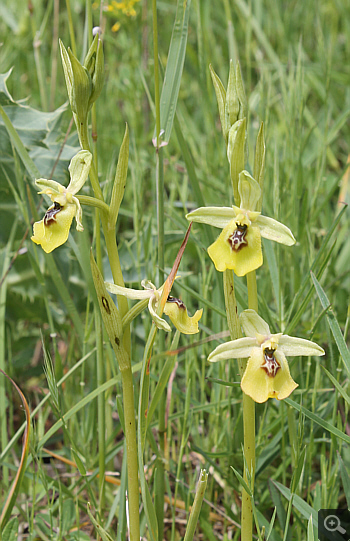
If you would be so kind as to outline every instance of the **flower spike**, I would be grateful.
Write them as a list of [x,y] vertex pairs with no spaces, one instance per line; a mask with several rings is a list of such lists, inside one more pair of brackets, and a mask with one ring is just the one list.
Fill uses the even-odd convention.
[[245,310],[240,315],[240,321],[246,337],[231,341],[219,346],[209,355],[208,360],[214,362],[225,359],[248,357],[247,366],[242,378],[241,385],[243,392],[251,397],[255,402],[262,403],[273,397],[279,400],[286,399],[298,385],[291,377],[286,356],[295,356],[299,355],[310,356],[320,356],[325,354],[324,350],[317,344],[308,340],[288,336],[281,333],[277,334],[271,334],[268,324],[253,310]]
[[262,215],[255,209],[261,194],[260,186],[247,171],[242,171],[239,176],[238,190],[241,202],[240,207],[204,207],[197,209],[186,216],[188,220],[211,225],[223,229],[216,241],[208,249],[208,253],[214,263],[217,270],[222,272],[232,268],[237,276],[243,276],[261,266],[263,262],[261,243],[261,237],[290,246],[296,242],[292,233],[288,227],[273,219]]
[[41,190],[38,194],[44,194],[50,197],[53,204],[46,212],[44,218],[40,221],[34,223],[32,241],[42,246],[43,250],[47,253],[49,253],[67,241],[71,225],[74,217],[77,223],[76,227],[78,231],[83,231],[82,218],[82,211],[79,200],[75,195],[83,186],[88,177],[92,159],[91,153],[87,151],[81,151],[71,159],[69,170],[71,179],[67,189],[55,180],[41,179],[36,179],[35,183]]

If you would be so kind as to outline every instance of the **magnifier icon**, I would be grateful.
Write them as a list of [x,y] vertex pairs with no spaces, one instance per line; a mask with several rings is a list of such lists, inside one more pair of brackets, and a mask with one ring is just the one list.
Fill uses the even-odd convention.
[[324,520],[324,528],[330,532],[334,532],[337,531],[342,534],[346,534],[346,530],[342,527],[341,526],[340,519],[335,515],[328,515]]

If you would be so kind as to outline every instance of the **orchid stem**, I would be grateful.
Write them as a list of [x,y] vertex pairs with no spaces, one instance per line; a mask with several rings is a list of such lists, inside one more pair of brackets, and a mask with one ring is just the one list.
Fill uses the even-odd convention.
[[[244,468],[244,479],[251,488],[254,495],[255,460],[255,403],[251,397],[243,393],[243,416],[244,438],[244,454],[246,465]],[[243,488],[242,497],[241,535],[241,541],[252,541],[253,529],[253,515],[252,498]],[[248,300],[248,308],[255,310],[258,314],[258,302],[256,276],[255,270],[247,274]],[[248,479],[249,475],[250,481]]]
[[[243,393],[243,417],[244,439],[244,455],[247,468],[244,465],[244,479],[253,490],[254,486],[255,464],[255,402],[247,395]],[[241,331],[235,295],[234,281],[234,277],[231,270],[227,270],[223,273],[225,302],[228,325],[232,341],[241,337]],[[253,531],[253,512],[251,496],[242,488],[241,534],[241,541],[252,541]],[[248,307],[258,311],[258,301],[255,270],[247,275],[248,293]],[[246,365],[246,360],[242,359],[238,359],[238,364],[241,377],[243,376]]]
[[[131,363],[131,349],[130,326],[126,325],[124,329],[123,340],[123,344],[128,356],[128,364],[121,372],[123,395],[123,405],[125,425],[125,433],[127,456],[128,488],[128,492],[130,536],[130,541],[140,541],[139,492],[137,446],[135,416],[134,394],[132,370]],[[100,216],[105,239],[108,256],[114,283],[125,288],[119,257],[116,239],[115,228],[111,229],[108,226],[108,213],[102,212]],[[95,197],[104,203],[104,197],[99,183],[97,171],[93,162],[89,173],[91,182]],[[87,122],[78,124],[76,116],[75,117],[80,142],[83,150],[87,150],[91,152],[90,147],[87,128]],[[117,296],[119,310],[121,319],[128,313],[128,300],[123,296]]]

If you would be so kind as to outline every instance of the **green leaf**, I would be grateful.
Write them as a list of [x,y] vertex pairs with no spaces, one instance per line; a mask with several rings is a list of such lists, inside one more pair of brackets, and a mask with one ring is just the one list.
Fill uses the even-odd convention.
[[[187,40],[189,16],[191,0],[178,0],[176,14],[170,45],[165,75],[160,102],[160,119],[161,129],[165,131],[162,138],[162,142],[168,143],[170,139],[179,91],[185,57]],[[153,137],[156,137],[156,132]]]
[[92,523],[93,524],[98,535],[101,537],[102,541],[113,541],[112,537],[107,533],[96,519],[95,519],[90,510],[90,505],[88,502],[87,507],[87,512]]
[[272,480],[271,482],[273,483],[285,498],[289,501],[292,499],[292,504],[302,515],[305,519],[309,520],[310,516],[312,516],[313,522],[316,528],[318,529],[318,514],[316,510],[315,510],[300,497],[292,492],[286,487],[280,483],[276,481]]
[[348,471],[339,453],[338,454],[338,459],[340,471],[343,487],[348,509],[350,509],[350,479]]
[[114,229],[117,219],[119,210],[124,194],[128,169],[129,147],[129,134],[128,125],[126,124],[125,132],[122,144],[120,149],[117,167],[113,187],[111,198],[108,225],[109,229]]
[[231,468],[233,471],[239,482],[244,489],[251,498],[252,496],[252,492],[248,485],[241,475],[240,475],[236,469],[231,466]]
[[9,521],[3,531],[0,530],[0,534],[2,541],[16,541],[17,539],[18,534],[19,522],[17,517],[12,517]]
[[350,406],[350,397],[346,392],[344,389],[334,377],[325,367],[321,365],[321,367],[324,371],[333,384],[344,399]]
[[337,437],[349,444],[350,444],[350,437],[346,434],[342,432],[338,429],[317,415],[313,413],[304,407],[298,404],[289,398],[285,398],[285,402],[299,411],[305,414],[306,418],[307,417],[332,434]]
[[337,345],[338,349],[343,361],[349,376],[350,376],[350,353],[345,341],[339,325],[332,308],[331,309],[331,304],[321,286],[313,273],[311,271],[311,275],[316,291],[321,303],[323,309],[326,310],[326,315],[328,323]]
[[29,438],[31,425],[29,408],[25,397],[22,392],[16,384],[1,368],[0,371],[11,383],[15,388],[20,397],[26,417],[26,427],[23,438],[22,447],[22,453],[20,463],[18,467],[16,475],[3,507],[0,518],[0,533],[8,522],[20,488],[25,471],[29,449]]

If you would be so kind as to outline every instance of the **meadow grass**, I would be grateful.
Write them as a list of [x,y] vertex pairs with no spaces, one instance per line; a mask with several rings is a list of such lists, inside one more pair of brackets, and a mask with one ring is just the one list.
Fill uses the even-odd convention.
[[[159,287],[170,271],[188,226],[185,214],[200,206],[233,205],[228,161],[209,69],[210,63],[226,86],[230,59],[239,60],[248,100],[246,169],[253,173],[255,141],[263,120],[266,146],[263,213],[289,225],[298,243],[290,248],[264,240],[264,264],[257,272],[259,312],[273,331],[314,340],[326,350],[325,358],[290,358],[290,370],[299,387],[284,402],[271,399],[256,407],[256,463],[254,512],[261,538],[284,541],[317,539],[317,510],[350,507],[348,412],[350,360],[348,347],[349,305],[349,216],[344,204],[349,202],[349,156],[350,72],[350,7],[345,1],[284,2],[191,0],[184,68],[169,142],[156,157],[154,144],[156,110],[151,1],[136,2],[134,18],[119,12],[105,12],[104,46],[106,79],[92,122],[97,136],[92,140],[104,199],[110,201],[118,156],[127,121],[130,136],[129,165],[126,187],[116,227],[119,256],[125,284],[136,289],[146,277]],[[10,94],[18,104],[11,104],[1,77],[0,104],[17,112],[10,118],[36,169],[29,170],[1,120],[0,167],[1,213],[0,366],[18,385],[28,401],[32,416],[32,432],[26,469],[9,524],[24,539],[98,539],[98,524],[115,540],[125,539],[127,529],[125,492],[127,479],[122,381],[115,356],[99,317],[89,258],[91,244],[96,255],[101,244],[101,266],[106,281],[113,281],[102,231],[96,226],[95,209],[84,205],[84,233],[71,232],[68,242],[48,255],[30,241],[32,222],[42,216],[48,206],[38,198],[32,175],[68,182],[67,165],[80,146],[68,105],[60,111],[67,98],[57,39],[72,47],[67,4],[33,2],[30,14],[26,2],[4,2],[1,29],[0,74],[13,70],[6,83]],[[143,378],[143,356],[152,321],[147,310],[131,322],[131,344],[136,414],[145,411],[144,393],[150,394],[143,452],[145,479],[159,516],[165,498],[164,539],[173,540],[186,536],[197,539],[240,539],[241,483],[233,471],[244,474],[242,400],[236,361],[208,364],[208,353],[229,338],[222,281],[205,251],[219,231],[194,223],[172,293],[184,301],[190,313],[203,306],[199,335],[157,334],[147,384]],[[3,508],[19,463],[24,422],[23,409],[10,382],[0,376],[1,498]],[[158,2],[157,6],[159,70],[162,85],[176,11],[176,2]],[[86,55],[90,12],[81,1],[70,4],[78,59]],[[189,517],[202,467],[209,473],[197,529]],[[234,277],[239,312],[248,307],[246,279]],[[153,537],[144,492],[140,515],[141,536]],[[99,23],[99,9],[91,12],[94,25]],[[165,231],[159,246],[159,219]],[[121,28],[115,34],[111,28],[119,19]],[[86,186],[81,194],[93,195]]]

